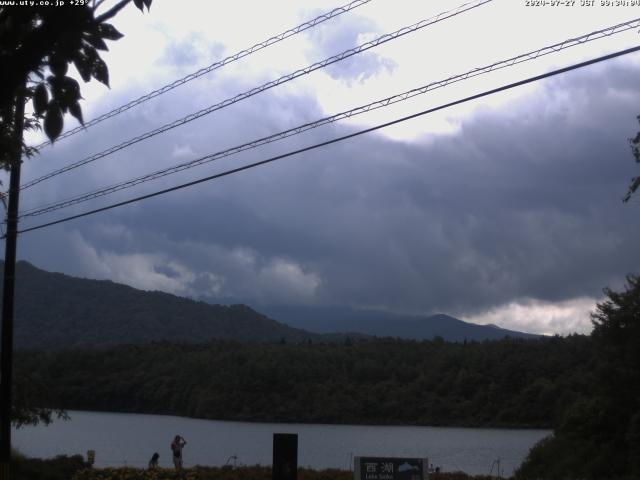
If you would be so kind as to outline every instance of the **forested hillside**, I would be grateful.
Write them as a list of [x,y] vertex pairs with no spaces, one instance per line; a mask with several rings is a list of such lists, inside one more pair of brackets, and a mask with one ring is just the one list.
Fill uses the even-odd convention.
[[285,340],[294,341],[320,338],[319,335],[296,329],[272,320],[244,305],[223,306],[204,303],[161,292],[148,292],[112,282],[75,278],[63,274],[47,272],[21,261],[16,266],[16,306],[15,339],[16,347],[26,349],[51,349],[88,346],[106,346],[127,343],[146,343],[162,340],[200,342],[215,338],[254,342]]
[[337,344],[244,344],[220,341],[197,345],[160,344],[102,349],[19,354],[16,360],[16,377],[45,383],[47,394],[31,400],[41,406],[110,411],[172,414],[215,419],[270,421],[487,426],[550,427],[563,409],[588,388],[587,379],[591,358],[589,337],[574,336],[567,338],[545,338],[537,340],[508,339],[490,342],[448,343],[440,341],[415,342],[387,339]]

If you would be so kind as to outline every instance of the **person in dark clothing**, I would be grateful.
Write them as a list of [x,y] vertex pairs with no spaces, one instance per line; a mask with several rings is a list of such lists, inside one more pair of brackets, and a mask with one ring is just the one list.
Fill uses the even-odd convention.
[[181,469],[183,465],[182,450],[187,443],[181,435],[176,435],[171,445],[172,455],[173,453],[173,459],[174,465],[176,469]]

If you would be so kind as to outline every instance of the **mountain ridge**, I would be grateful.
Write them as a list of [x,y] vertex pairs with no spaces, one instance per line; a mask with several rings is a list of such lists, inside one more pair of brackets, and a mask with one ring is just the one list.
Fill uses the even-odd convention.
[[181,297],[161,291],[145,291],[111,281],[80,278],[40,269],[25,261],[18,261],[16,267],[15,319],[14,341],[17,349],[55,349],[79,347],[107,347],[122,344],[145,344],[159,341],[200,343],[213,339],[232,340],[242,342],[338,342],[373,336],[425,340],[441,337],[446,341],[483,340],[501,339],[505,337],[534,338],[538,336],[498,328],[471,324],[444,314],[427,317],[415,317],[338,307],[262,306],[259,311],[244,304],[223,305]]
[[144,291],[108,280],[81,279],[64,274],[44,271],[25,261],[18,261],[16,267],[15,312],[15,348],[30,349],[53,349],[73,347],[96,347],[165,341],[196,343],[215,338],[248,342],[263,342],[319,340],[322,336],[284,325],[269,318],[245,305],[226,306],[209,304],[158,291]]
[[255,307],[268,316],[293,327],[300,328],[316,333],[346,333],[353,331],[368,335],[393,337],[416,340],[430,340],[438,336],[446,340],[459,342],[468,341],[498,340],[507,336],[515,338],[539,338],[539,335],[506,329],[493,325],[480,325],[467,322],[446,314],[440,313],[428,316],[406,315],[369,310],[359,310],[347,307],[314,307],[277,305]]

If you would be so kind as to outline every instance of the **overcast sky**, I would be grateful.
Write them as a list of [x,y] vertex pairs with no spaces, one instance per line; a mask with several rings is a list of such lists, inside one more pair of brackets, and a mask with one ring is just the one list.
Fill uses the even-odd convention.
[[[21,235],[17,255],[41,268],[197,298],[239,298],[251,304],[341,305],[416,314],[447,313],[469,321],[538,333],[590,332],[589,313],[603,297],[603,287],[621,288],[625,275],[640,271],[640,200],[621,202],[631,178],[639,173],[627,141],[637,131],[640,108],[640,53],[636,53],[455,107],[241,173],[106,212]],[[639,7],[593,6],[527,6],[525,0],[497,0],[265,92],[22,192],[22,210],[85,192],[233,146],[640,16]],[[265,1],[228,2],[155,0],[148,15],[130,6],[112,22],[124,35],[104,56],[110,68],[111,90],[94,81],[82,86],[84,116],[87,120],[342,4],[338,1]],[[43,149],[40,155],[24,163],[24,182],[372,39],[458,6],[463,2],[373,0],[366,5],[202,77],[101,124]],[[449,86],[382,109],[57,212],[23,220],[21,226],[28,227],[171,186],[373,126],[514,81],[638,44],[638,28]],[[77,125],[67,117],[66,128]]]

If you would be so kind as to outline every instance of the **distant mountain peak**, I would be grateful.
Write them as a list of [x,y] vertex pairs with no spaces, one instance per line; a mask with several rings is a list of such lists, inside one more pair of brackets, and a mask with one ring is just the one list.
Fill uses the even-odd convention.
[[497,340],[505,337],[536,338],[540,336],[531,334],[504,329],[495,325],[480,325],[464,321],[447,314],[439,313],[427,316],[404,315],[370,310],[360,310],[347,307],[338,307],[292,306],[281,305],[277,306],[262,306],[258,308],[272,318],[295,327],[318,333],[335,333],[358,332],[362,334],[384,337],[394,337],[418,340],[430,340],[438,336],[448,341]]

